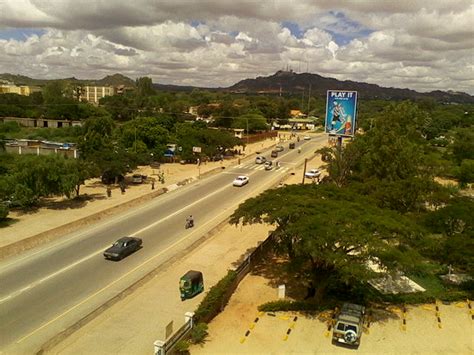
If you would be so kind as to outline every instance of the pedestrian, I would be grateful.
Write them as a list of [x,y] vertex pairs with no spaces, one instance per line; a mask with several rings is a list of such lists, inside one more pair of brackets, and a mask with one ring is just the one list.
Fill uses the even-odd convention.
[[112,191],[110,187],[111,186],[107,186],[106,193],[108,198],[112,197],[111,196]]
[[155,188],[155,182],[156,181],[152,180],[151,185],[151,189],[154,190]]

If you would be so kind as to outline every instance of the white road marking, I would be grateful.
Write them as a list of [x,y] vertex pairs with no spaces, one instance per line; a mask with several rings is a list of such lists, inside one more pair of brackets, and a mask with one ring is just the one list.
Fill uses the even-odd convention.
[[[53,273],[48,275],[21,289],[15,291],[4,297],[0,299],[0,304],[10,299],[18,296],[25,292],[62,273],[99,254],[103,252],[104,250],[109,244],[94,252],[83,258]],[[197,204],[214,195],[219,193],[228,188],[231,185],[226,185],[221,188],[211,193],[200,199],[193,202],[165,217],[137,231],[131,233],[131,235],[136,236],[145,231],[156,226],[165,221],[181,213],[187,209]]]

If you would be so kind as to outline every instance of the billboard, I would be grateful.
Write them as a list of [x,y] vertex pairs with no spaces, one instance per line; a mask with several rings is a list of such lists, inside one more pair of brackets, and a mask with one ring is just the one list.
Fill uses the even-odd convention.
[[356,117],[357,95],[357,91],[327,90],[327,97],[326,116],[325,125],[325,132],[331,135],[348,136],[354,136]]

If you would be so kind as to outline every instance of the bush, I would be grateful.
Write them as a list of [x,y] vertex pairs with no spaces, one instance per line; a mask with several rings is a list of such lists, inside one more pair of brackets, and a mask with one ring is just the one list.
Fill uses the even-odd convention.
[[327,308],[320,305],[314,303],[303,301],[291,301],[281,300],[275,301],[265,303],[257,307],[259,311],[267,312],[290,311],[319,311],[325,308]]
[[9,207],[4,203],[0,203],[0,221],[6,219],[9,213]]
[[205,341],[204,340],[208,334],[208,325],[205,323],[199,323],[194,326],[193,327],[190,333],[190,342],[193,344],[201,344]]
[[233,271],[229,271],[227,275],[219,281],[216,285],[211,288],[203,300],[198,307],[195,313],[195,322],[208,322],[216,316],[220,312],[224,302],[224,298],[226,294],[230,288],[234,283],[236,279],[237,274]]
[[189,354],[189,350],[190,344],[187,340],[181,340],[179,341],[178,341],[172,350],[176,353],[179,354]]

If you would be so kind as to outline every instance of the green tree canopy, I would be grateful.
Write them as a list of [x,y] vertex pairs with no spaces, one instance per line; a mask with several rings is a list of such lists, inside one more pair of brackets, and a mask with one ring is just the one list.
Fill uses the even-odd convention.
[[308,273],[318,287],[317,296],[319,300],[323,297],[326,287],[341,282],[353,285],[369,279],[373,274],[367,265],[370,261],[390,271],[410,269],[415,265],[418,255],[410,246],[415,243],[419,243],[424,233],[411,220],[392,211],[378,208],[372,200],[357,194],[347,188],[338,188],[332,185],[292,185],[283,188],[266,191],[259,196],[248,200],[241,204],[231,217],[230,223],[237,224],[241,222],[245,224],[264,223],[274,225],[278,252],[286,256],[300,274]]

